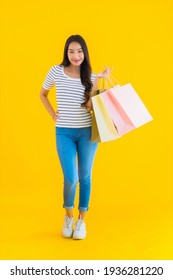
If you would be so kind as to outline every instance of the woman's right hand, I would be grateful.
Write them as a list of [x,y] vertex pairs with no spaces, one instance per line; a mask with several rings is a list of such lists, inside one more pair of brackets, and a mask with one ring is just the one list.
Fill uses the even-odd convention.
[[52,117],[55,122],[56,122],[56,120],[60,118],[58,111],[58,110],[54,113],[53,117]]
[[107,66],[105,66],[105,70],[104,70],[96,75],[98,76],[96,77],[100,78],[104,78],[108,76],[112,70],[112,68],[110,68]]

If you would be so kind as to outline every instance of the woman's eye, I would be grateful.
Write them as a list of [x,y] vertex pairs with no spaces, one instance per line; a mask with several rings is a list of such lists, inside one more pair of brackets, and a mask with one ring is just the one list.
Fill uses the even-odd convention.
[[[69,51],[70,54],[73,54],[75,52]],[[79,52],[80,53],[84,51],[81,50],[77,52]]]

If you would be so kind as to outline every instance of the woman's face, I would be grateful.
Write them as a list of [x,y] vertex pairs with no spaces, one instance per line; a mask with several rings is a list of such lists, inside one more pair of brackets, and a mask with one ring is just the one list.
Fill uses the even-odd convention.
[[81,46],[78,42],[74,42],[70,43],[68,48],[67,55],[69,60],[72,65],[76,66],[80,66],[84,59],[84,53]]

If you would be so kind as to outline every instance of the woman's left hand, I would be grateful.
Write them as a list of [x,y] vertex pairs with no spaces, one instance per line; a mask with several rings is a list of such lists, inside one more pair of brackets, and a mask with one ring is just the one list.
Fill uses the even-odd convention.
[[107,66],[105,66],[106,69],[99,73],[97,75],[98,78],[104,78],[108,76],[112,70],[112,69]]

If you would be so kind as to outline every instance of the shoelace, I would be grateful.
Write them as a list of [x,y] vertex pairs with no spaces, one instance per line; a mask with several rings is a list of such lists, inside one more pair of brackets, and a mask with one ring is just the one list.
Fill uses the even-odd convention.
[[68,228],[72,227],[71,226],[72,221],[73,219],[66,216],[65,218],[66,222],[67,229]]
[[76,223],[76,225],[75,230],[78,231],[79,231],[81,226],[83,222],[82,220],[78,220]]

